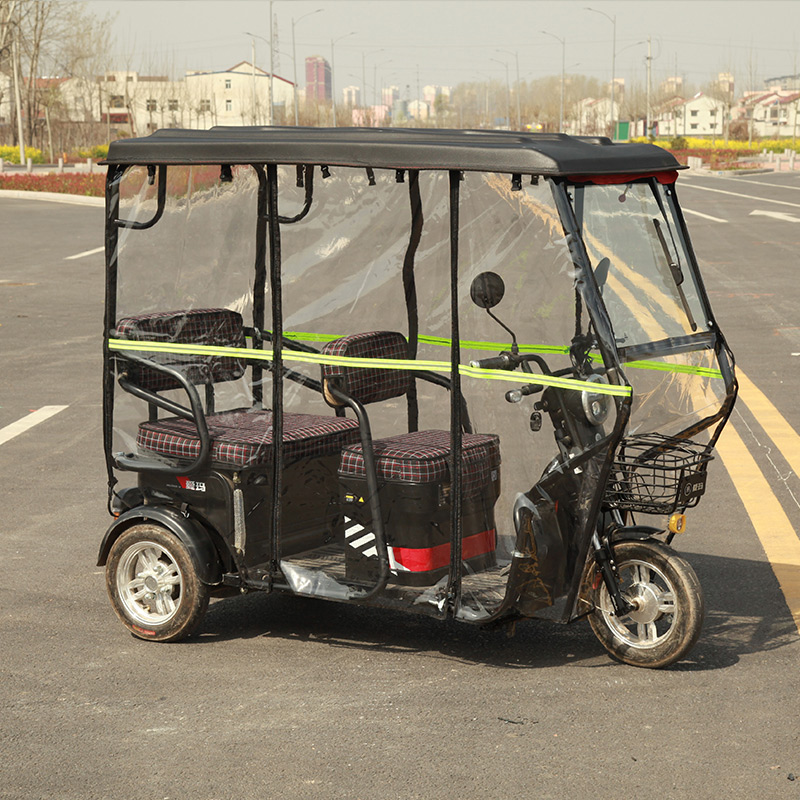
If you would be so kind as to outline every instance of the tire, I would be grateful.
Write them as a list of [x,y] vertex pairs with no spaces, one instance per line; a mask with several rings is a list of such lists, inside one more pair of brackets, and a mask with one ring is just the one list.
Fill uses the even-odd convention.
[[666,667],[683,658],[693,647],[700,635],[704,616],[703,594],[698,578],[690,565],[667,546],[658,541],[628,541],[617,543],[614,548],[623,597],[637,602],[640,608],[621,618],[616,618],[608,591],[603,581],[593,580],[595,572],[591,563],[588,572],[588,584],[596,584],[597,588],[588,587],[587,594],[594,607],[589,619],[593,632],[613,658],[629,665],[652,668]]
[[176,536],[164,528],[154,524],[138,524],[124,531],[111,547],[106,567],[106,586],[114,610],[133,635],[144,640],[163,642],[177,641],[190,635],[196,628],[208,607],[209,589],[199,578],[187,549]]

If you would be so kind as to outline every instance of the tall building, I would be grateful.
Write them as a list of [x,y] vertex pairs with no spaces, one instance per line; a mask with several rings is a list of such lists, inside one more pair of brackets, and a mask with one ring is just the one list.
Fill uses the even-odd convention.
[[381,91],[382,104],[392,108],[394,103],[400,99],[400,90],[398,86],[392,85],[393,86],[383,87]]
[[324,57],[320,56],[310,56],[305,59],[306,69],[306,96],[307,100],[323,101],[329,101],[332,97],[331,72],[330,65]]
[[352,107],[360,106],[361,102],[360,100],[361,90],[358,86],[351,85],[344,88],[343,91],[343,101],[344,105]]

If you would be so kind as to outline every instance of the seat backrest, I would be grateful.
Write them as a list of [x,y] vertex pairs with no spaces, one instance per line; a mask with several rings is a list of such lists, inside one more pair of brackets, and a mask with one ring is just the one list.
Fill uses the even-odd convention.
[[[323,383],[333,381],[343,392],[364,404],[386,400],[407,393],[411,385],[412,377],[408,371],[397,369],[352,367],[347,365],[334,365],[322,364]],[[327,355],[369,359],[408,359],[408,344],[406,338],[398,332],[384,331],[376,331],[349,335],[325,344],[322,352]],[[326,393],[326,398],[330,403],[332,398]]]
[[[237,312],[222,308],[212,308],[160,312],[123,318],[117,323],[116,334],[118,338],[139,341],[147,341],[245,348],[245,342],[242,317]],[[154,362],[176,369],[195,385],[215,383],[239,379],[245,372],[245,362],[238,358],[196,354],[148,353],[147,357]],[[159,371],[130,364],[126,368],[132,381],[147,390],[156,391],[178,388],[180,384],[168,375]]]

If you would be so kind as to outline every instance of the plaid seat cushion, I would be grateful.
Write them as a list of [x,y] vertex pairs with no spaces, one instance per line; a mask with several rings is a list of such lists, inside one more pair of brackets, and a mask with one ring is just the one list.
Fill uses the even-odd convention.
[[[207,416],[207,423],[211,440],[211,461],[224,465],[242,467],[271,463],[273,441],[272,412],[267,410],[239,409]],[[358,440],[358,423],[353,419],[302,414],[285,414],[284,419],[284,458],[287,462],[305,458],[338,454],[341,448]],[[141,449],[173,458],[195,459],[200,453],[200,441],[194,423],[178,418],[167,418],[140,424],[136,443]]]
[[[373,446],[378,480],[416,484],[436,482],[449,483],[450,432],[432,430],[413,432],[374,441]],[[464,496],[471,496],[492,482],[492,472],[500,466],[499,436],[494,435],[464,434],[462,438],[462,483]],[[340,461],[339,474],[343,477],[365,477],[363,451],[360,442],[344,447]]]
[[[405,394],[410,387],[411,375],[404,370],[354,367],[339,365],[322,365],[323,379],[334,379],[342,390],[352,397],[364,404],[385,400]],[[328,343],[323,347],[322,352],[327,355],[362,358],[408,359],[408,344],[404,336],[398,332],[382,331],[361,333],[343,337]]]
[[[209,308],[160,312],[129,317],[119,320],[116,327],[116,335],[120,338],[138,341],[148,341],[245,348],[245,342],[242,317],[239,313],[223,308]],[[246,372],[244,362],[240,359],[228,357],[152,353],[147,357],[151,360],[177,370],[195,385],[237,380]],[[150,391],[159,391],[178,388],[180,384],[165,373],[128,364],[126,368],[133,382]]]

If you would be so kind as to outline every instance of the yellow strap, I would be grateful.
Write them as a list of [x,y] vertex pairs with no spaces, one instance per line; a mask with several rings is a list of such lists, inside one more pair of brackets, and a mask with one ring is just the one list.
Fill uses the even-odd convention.
[[[694,375],[711,378],[722,379],[722,374],[719,369],[685,364],[672,364],[659,361],[643,360],[625,362],[626,368],[644,369]],[[519,344],[520,353],[569,354],[569,348],[565,346],[534,344]],[[287,332],[283,335],[288,339],[297,341],[318,342],[326,342],[333,341],[342,337],[335,335],[321,334],[306,332]],[[460,340],[460,346],[465,348],[495,352],[509,349],[509,342],[497,342]],[[448,338],[424,335],[419,335],[418,341],[429,345],[450,347],[452,341]]]
[[[575,391],[590,391],[595,394],[625,397],[633,395],[631,387],[599,383],[546,375],[534,375],[503,370],[482,369],[459,364],[459,373],[465,377],[525,384],[533,383]],[[181,343],[126,340],[110,338],[108,342],[110,350],[146,353],[168,353],[180,355],[192,355],[237,358],[260,361],[271,360],[274,351]],[[357,358],[288,350],[282,350],[283,361],[374,369],[409,370],[449,374],[451,368],[448,362],[419,360],[395,359]]]

